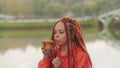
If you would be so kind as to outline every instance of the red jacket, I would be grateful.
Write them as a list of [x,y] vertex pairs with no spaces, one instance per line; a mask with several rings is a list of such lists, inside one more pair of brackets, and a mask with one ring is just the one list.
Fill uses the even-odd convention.
[[[74,50],[75,50],[76,58],[76,68],[90,68],[90,65],[89,60],[87,54],[83,51],[81,51],[83,50],[78,47],[75,47]],[[61,59],[62,63],[62,64],[61,68],[68,68],[68,56],[66,55],[62,56],[60,53],[59,49],[59,48],[55,50],[57,50],[57,54],[56,57],[59,57]],[[50,59],[46,58],[44,58],[39,62],[38,67],[39,68],[50,68],[50,60],[52,59],[48,58]],[[71,52],[70,55],[70,60],[72,60],[72,62],[69,64],[72,65],[73,64],[73,59],[71,58],[72,56]],[[53,65],[52,68],[54,68]],[[72,67],[71,66],[71,68],[72,68]]]

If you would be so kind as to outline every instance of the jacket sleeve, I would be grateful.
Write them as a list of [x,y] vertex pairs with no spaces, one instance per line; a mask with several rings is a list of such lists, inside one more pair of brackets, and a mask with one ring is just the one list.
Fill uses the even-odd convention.
[[88,57],[85,53],[80,53],[82,54],[78,54],[77,57],[77,64],[78,68],[90,68],[90,63]]
[[41,60],[40,61],[38,65],[38,68],[50,68],[50,59],[48,58],[44,58]]

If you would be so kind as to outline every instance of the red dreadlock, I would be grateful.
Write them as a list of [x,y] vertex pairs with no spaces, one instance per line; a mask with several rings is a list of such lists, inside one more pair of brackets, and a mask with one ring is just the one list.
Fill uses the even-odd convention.
[[[70,53],[69,54],[70,50],[70,46],[72,48],[73,62],[74,62],[73,67],[73,68],[77,68],[76,61],[76,56],[74,50],[74,45],[77,45],[88,55],[89,59],[89,60],[91,67],[92,68],[92,63],[86,48],[86,46],[83,40],[82,36],[82,32],[81,28],[78,23],[78,21],[72,18],[68,17],[64,17],[62,18],[56,22],[53,28],[54,30],[55,25],[59,22],[63,22],[65,27],[67,39],[68,51],[68,63],[69,67],[68,65],[69,68],[71,67],[70,61],[71,62],[69,55]],[[54,33],[53,35],[54,32],[52,32],[52,34],[51,39],[54,40],[54,35],[53,37]]]

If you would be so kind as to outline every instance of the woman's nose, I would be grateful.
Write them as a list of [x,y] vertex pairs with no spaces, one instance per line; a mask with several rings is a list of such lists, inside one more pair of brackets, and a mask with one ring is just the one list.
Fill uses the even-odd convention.
[[57,32],[55,36],[57,38],[59,38],[59,34]]

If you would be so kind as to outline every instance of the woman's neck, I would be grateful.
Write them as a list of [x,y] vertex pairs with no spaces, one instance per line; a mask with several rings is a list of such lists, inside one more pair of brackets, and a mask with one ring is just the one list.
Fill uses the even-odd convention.
[[61,45],[61,52],[60,52],[62,56],[63,54],[63,56],[67,54],[68,50],[68,45],[71,50],[71,46],[69,46],[73,44],[71,43],[70,45],[64,44],[66,45]]
[[65,45],[61,47],[61,55],[66,55],[67,53],[67,45]]

